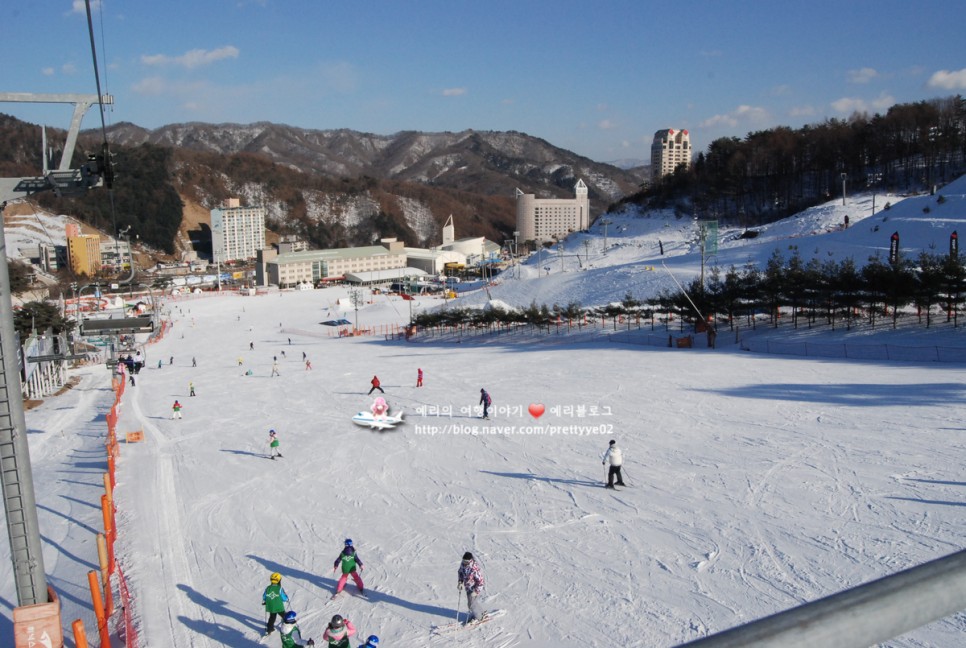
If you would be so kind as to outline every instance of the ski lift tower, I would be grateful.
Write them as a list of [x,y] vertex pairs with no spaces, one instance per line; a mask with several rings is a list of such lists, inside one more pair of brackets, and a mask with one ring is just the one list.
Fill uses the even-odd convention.
[[[22,631],[26,632],[27,621],[18,622],[19,611],[24,617],[37,615],[29,623],[38,638],[45,630],[50,645],[63,646],[59,601],[46,580],[30,459],[18,362],[18,353],[11,297],[11,287],[3,228],[0,226],[0,467],[0,477],[19,608],[14,608],[14,633],[19,638]],[[0,218],[8,201],[49,190],[61,195],[75,195],[113,181],[112,163],[106,145],[99,154],[89,156],[88,161],[78,169],[71,169],[70,165],[82,118],[92,104],[113,104],[113,98],[109,95],[0,93],[0,102],[72,103],[76,107],[62,155],[56,170],[51,170],[51,160],[46,144],[46,131],[42,130],[43,148],[43,172],[39,177],[0,178]]]

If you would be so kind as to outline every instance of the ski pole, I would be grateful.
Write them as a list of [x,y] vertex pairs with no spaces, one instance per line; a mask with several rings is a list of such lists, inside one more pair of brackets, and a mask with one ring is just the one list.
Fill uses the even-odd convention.
[[460,588],[458,588],[458,599],[456,615],[456,621],[458,624],[459,620],[460,608],[462,596],[462,592]]

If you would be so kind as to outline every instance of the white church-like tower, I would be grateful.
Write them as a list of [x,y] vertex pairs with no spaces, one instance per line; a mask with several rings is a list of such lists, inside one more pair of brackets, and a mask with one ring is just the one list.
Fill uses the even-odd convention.
[[571,232],[588,229],[590,224],[590,208],[588,188],[582,179],[578,179],[575,185],[575,199],[537,199],[534,194],[526,194],[516,189],[516,206],[517,244],[533,241],[538,244],[563,238]]

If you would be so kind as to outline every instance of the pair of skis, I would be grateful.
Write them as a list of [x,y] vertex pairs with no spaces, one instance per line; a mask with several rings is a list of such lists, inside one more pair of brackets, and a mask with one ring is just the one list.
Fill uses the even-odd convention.
[[442,635],[452,634],[459,631],[472,629],[480,626],[490,621],[505,615],[507,611],[504,608],[491,611],[485,612],[482,618],[466,622],[456,622],[442,625],[434,626],[432,630],[433,634]]

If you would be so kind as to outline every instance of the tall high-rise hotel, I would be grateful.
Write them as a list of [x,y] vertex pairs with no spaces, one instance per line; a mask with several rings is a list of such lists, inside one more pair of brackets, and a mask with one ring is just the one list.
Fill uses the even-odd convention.
[[672,174],[679,165],[684,164],[690,169],[692,162],[691,156],[692,152],[688,130],[663,129],[655,133],[651,149],[651,167],[652,179],[656,181],[666,175]]
[[587,185],[579,178],[574,188],[575,194],[574,199],[562,199],[558,198],[548,199],[536,198],[535,194],[526,194],[516,189],[516,204],[517,242],[522,243],[533,241],[540,243],[564,238],[568,233],[588,229],[590,221],[590,204]]
[[265,248],[265,209],[261,207],[241,207],[239,198],[229,198],[222,207],[211,210],[212,249],[214,259],[221,262],[236,260],[248,260],[256,257],[258,250]]

